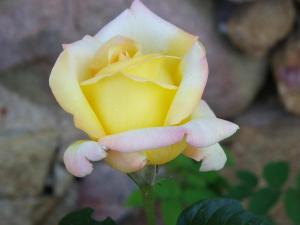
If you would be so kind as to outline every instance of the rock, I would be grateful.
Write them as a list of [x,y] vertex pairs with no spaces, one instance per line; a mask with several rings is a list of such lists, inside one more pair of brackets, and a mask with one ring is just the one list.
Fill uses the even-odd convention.
[[0,216],[2,224],[17,225],[34,225],[42,221],[46,214],[53,209],[58,199],[46,197],[30,197],[28,198],[22,198],[11,200],[13,199],[0,199]]
[[[241,128],[233,140],[233,144],[229,147],[235,160],[235,166],[239,169],[244,169],[252,171],[257,174],[261,174],[262,172],[263,166],[272,161],[288,161],[290,164],[290,181],[295,181],[296,175],[300,168],[299,162],[300,154],[299,148],[300,124],[300,119],[292,115],[285,112],[280,106],[278,100],[271,99],[269,100],[263,100],[253,107],[245,114],[237,118],[236,122]],[[285,215],[283,207],[277,205],[272,209],[271,214],[276,224],[291,224]]]
[[122,0],[102,0],[101,2],[96,0],[88,0],[84,1],[78,0],[15,0],[11,1],[7,0],[0,2],[0,44],[1,48],[0,63],[0,70],[4,70],[17,64],[30,61],[39,58],[56,58],[58,53],[62,50],[61,44],[75,41],[87,34],[93,35],[100,28],[127,6]]
[[37,133],[12,134],[6,133],[6,135],[1,135],[0,140],[0,178],[1,182],[0,189],[0,194],[12,196],[37,195],[41,194],[43,190],[45,181],[47,177],[50,166],[56,151],[57,143],[57,133],[50,131],[40,131]]
[[295,114],[300,115],[300,61],[299,57],[300,53],[300,34],[298,33],[290,38],[284,45],[282,48],[276,51],[273,58],[272,63],[273,72],[281,99],[286,109],[290,112]]
[[129,213],[129,209],[124,207],[125,202],[129,193],[133,190],[134,185],[128,177],[124,174],[114,170],[105,164],[97,164],[94,169],[93,173],[85,178],[80,184],[79,189],[79,197],[80,207],[92,207],[95,211],[94,215],[98,220],[103,219],[108,216],[116,220],[120,219]]
[[208,83],[205,90],[204,99],[207,100],[218,116],[225,117],[231,117],[240,113],[250,104],[264,82],[266,65],[266,61],[262,59],[259,60],[253,59],[241,54],[229,46],[225,39],[224,41],[219,33],[216,25],[213,1],[209,0],[187,0],[183,5],[181,0],[170,0],[162,1],[148,0],[146,3],[154,12],[173,23],[186,30],[199,36],[200,40],[204,43],[207,53],[209,68],[209,74]]
[[296,11],[292,0],[262,0],[238,7],[225,24],[224,29],[232,43],[244,52],[253,56],[259,57],[265,55],[268,51],[272,47],[286,36],[291,30],[294,23]]

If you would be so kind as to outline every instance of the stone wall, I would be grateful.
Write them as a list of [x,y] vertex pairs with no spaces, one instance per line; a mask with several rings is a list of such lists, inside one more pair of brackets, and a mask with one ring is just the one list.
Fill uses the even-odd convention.
[[[131,0],[1,0],[0,5],[0,186],[0,223],[12,225],[54,225],[63,214],[79,205],[89,205],[97,208],[100,215],[104,205],[110,201],[117,206],[109,208],[106,212],[116,217],[121,217],[123,213],[119,206],[130,189],[130,184],[125,182],[120,198],[108,197],[115,192],[107,192],[107,198],[94,200],[93,194],[101,188],[99,177],[109,174],[117,180],[122,179],[109,169],[98,168],[95,175],[79,184],[79,189],[65,170],[61,160],[62,153],[66,146],[74,140],[84,137],[82,133],[74,128],[71,117],[58,107],[51,94],[48,85],[48,79],[53,63],[61,50],[61,44],[75,41],[87,34],[93,35],[105,24],[130,5]],[[260,151],[265,151],[264,159],[273,159],[272,146],[272,135],[282,139],[283,146],[277,148],[276,158],[280,158],[283,151],[288,153],[284,155],[287,160],[293,160],[300,150],[291,136],[296,137],[299,122],[297,117],[283,111],[285,110],[299,116],[300,108],[299,28],[297,21],[297,2],[290,0],[184,0],[143,0],[153,11],[175,24],[192,33],[197,34],[206,47],[210,71],[209,78],[204,97],[220,117],[235,119],[242,124],[240,134],[233,142],[233,152],[239,156],[240,166],[247,166],[253,162],[258,162],[257,169],[263,164],[265,160],[257,160]],[[277,103],[264,108],[253,106],[253,102],[258,101],[265,105],[269,98],[261,97],[268,95]],[[277,119],[262,121],[260,117],[267,118],[276,113]],[[278,134],[271,131],[274,127],[280,130]],[[255,140],[255,147],[251,148],[251,140]],[[85,189],[90,189],[90,194],[84,194]],[[292,132],[285,135],[281,136],[280,132]],[[245,153],[256,152],[248,157]],[[98,202],[103,202],[100,208]],[[294,128],[289,130],[291,124]]]

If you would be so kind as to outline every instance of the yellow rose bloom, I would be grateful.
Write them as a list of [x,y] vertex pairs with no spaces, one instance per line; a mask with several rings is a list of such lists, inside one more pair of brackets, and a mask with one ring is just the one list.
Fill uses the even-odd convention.
[[148,164],[157,165],[163,164],[172,160],[182,153],[198,161],[203,160],[202,170],[220,169],[224,165],[226,158],[218,142],[234,133],[238,128],[235,124],[216,118],[205,102],[201,98],[207,80],[208,70],[204,47],[200,43],[197,37],[186,32],[167,22],[151,12],[140,1],[135,0],[130,8],[126,10],[104,27],[94,36],[86,36],[82,40],[64,46],[64,50],[60,55],[55,64],[50,77],[50,87],[56,99],[63,109],[73,115],[75,126],[88,134],[92,141],[77,142],[69,147],[65,155],[65,162],[69,171],[77,176],[83,176],[91,172],[92,168],[90,162],[104,158],[112,167],[127,173],[139,170]]

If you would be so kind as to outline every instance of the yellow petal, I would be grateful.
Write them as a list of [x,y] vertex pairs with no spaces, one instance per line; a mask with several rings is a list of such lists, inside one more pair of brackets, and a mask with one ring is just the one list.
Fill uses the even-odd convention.
[[165,123],[165,125],[171,125],[178,124],[190,116],[195,110],[200,100],[204,90],[206,84],[208,73],[208,67],[204,48],[198,43],[195,43],[188,53],[185,55],[180,64],[179,75],[182,75],[181,82],[173,102],[168,113]]
[[98,117],[101,121],[105,130],[108,134],[112,134],[134,129],[135,129],[159,126],[163,125],[165,117],[172,101],[175,91],[174,89],[167,89],[155,84],[151,82],[140,82],[129,78],[119,73],[112,76],[106,77],[94,83],[86,85],[82,85],[82,88],[89,102],[95,111]]
[[190,48],[197,39],[198,38],[182,30],[151,12],[141,1],[135,0],[130,8],[121,13],[120,15],[103,28],[96,34],[96,38],[103,44],[113,37],[119,35],[125,36],[136,41],[136,42],[140,44],[142,54],[158,53],[171,54],[177,56],[183,56]]
[[120,36],[116,36],[111,39],[100,47],[97,51],[93,60],[91,64],[92,68],[96,71],[98,71],[104,67],[112,63],[114,63],[120,60],[122,61],[128,57],[129,58],[133,57],[137,52],[138,48],[135,42],[132,40],[128,38]]
[[90,63],[94,55],[96,50],[99,46],[97,42],[93,42],[92,38],[85,38],[82,40],[66,46],[66,49],[61,53],[52,70],[49,81],[51,89],[56,99],[63,109],[73,115],[75,126],[84,131],[93,138],[98,138],[104,135],[104,132],[101,124],[93,110],[91,108],[80,88],[80,82],[91,77],[91,72],[89,69]]
[[169,146],[157,149],[145,151],[146,156],[149,164],[156,165],[158,165],[166,163],[174,159],[182,153],[186,147],[186,143],[184,140],[180,142]]

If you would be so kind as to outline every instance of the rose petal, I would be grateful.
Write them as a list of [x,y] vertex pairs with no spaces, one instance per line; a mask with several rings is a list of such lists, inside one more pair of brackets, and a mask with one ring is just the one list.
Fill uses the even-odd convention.
[[238,130],[238,126],[235,124],[221,119],[215,118],[202,118],[204,119],[193,120],[183,125],[183,126],[186,130],[187,135],[186,139],[187,143],[195,147],[206,147],[214,144],[232,135]]
[[225,153],[221,146],[218,144],[217,144],[204,148],[200,149],[201,153],[202,152],[203,156],[202,165],[201,163],[200,171],[211,171],[218,170],[222,169],[225,165],[227,158]]
[[75,126],[84,131],[92,137],[97,138],[103,136],[104,132],[102,126],[82,92],[80,86],[80,82],[89,78],[90,76],[89,69],[90,63],[98,46],[97,41],[91,37],[85,37],[85,38],[72,44],[65,46],[65,50],[61,53],[55,64],[53,69],[52,69],[49,81],[51,89],[58,102],[64,110],[72,114],[74,117]]
[[99,143],[111,149],[122,152],[131,152],[151,149],[155,149],[171,145],[181,141],[184,135],[185,130],[181,127],[157,127],[153,128],[149,128],[134,130],[120,133],[114,135],[106,136],[99,140]]
[[191,146],[187,146],[187,147],[183,153],[183,155],[185,155],[187,157],[199,162],[200,161],[202,160],[204,156],[202,151],[201,150],[201,149]]
[[192,120],[204,118],[216,118],[216,116],[212,110],[204,100],[201,100],[198,106],[192,115]]
[[105,147],[104,149],[99,143],[91,141],[77,141],[68,147],[64,154],[64,162],[66,167],[69,172],[75,176],[79,177],[83,177],[91,173],[93,169],[93,167],[90,161],[97,161],[101,160],[106,157]]
[[196,41],[196,37],[185,32],[154,14],[146,7],[145,7],[141,1],[135,0],[130,8],[121,13],[120,15],[104,27],[96,34],[96,38],[103,44],[113,37],[119,35],[131,38],[139,43],[143,54],[156,53],[162,52],[171,55],[182,56],[192,45]]
[[180,65],[180,74],[182,74],[182,79],[180,85],[167,115],[165,123],[167,125],[172,125],[177,124],[192,114],[195,110],[200,100],[204,90],[206,84],[208,73],[208,67],[204,48],[197,43],[195,43],[188,53],[183,59]]
[[141,153],[122,153],[114,151],[109,151],[108,154],[107,158],[105,159],[108,164],[113,168],[117,170],[121,171],[125,173],[130,173],[135,172],[142,169],[147,163],[147,161],[146,156]]

